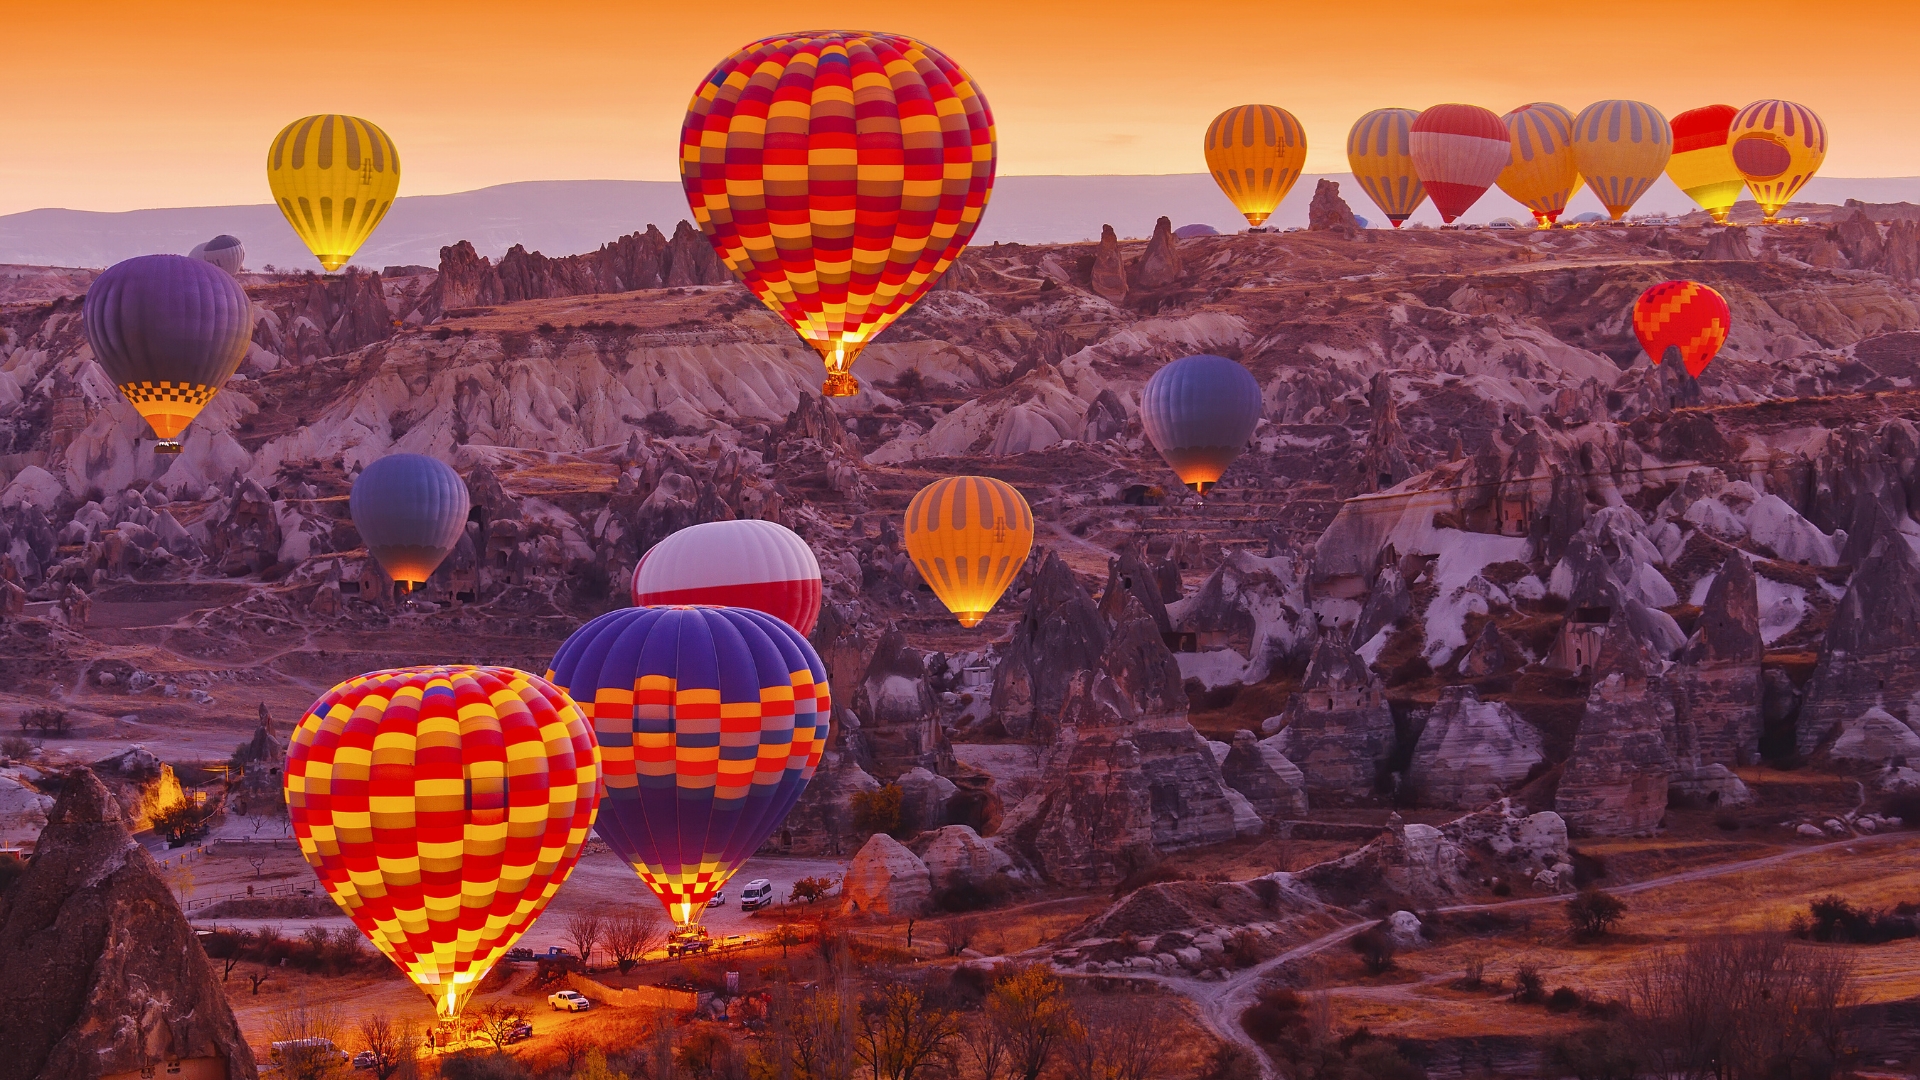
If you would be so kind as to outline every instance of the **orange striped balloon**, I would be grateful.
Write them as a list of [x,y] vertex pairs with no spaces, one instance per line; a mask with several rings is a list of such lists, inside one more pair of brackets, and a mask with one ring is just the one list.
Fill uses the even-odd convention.
[[1619,221],[1664,172],[1673,148],[1671,127],[1663,114],[1649,104],[1627,100],[1609,100],[1590,104],[1575,118],[1573,142],[1576,167],[1614,220]]
[[1542,228],[1555,224],[1581,181],[1571,145],[1574,118],[1571,112],[1557,104],[1541,102],[1522,106],[1501,117],[1513,139],[1510,161],[1496,182],[1503,192],[1529,208]]
[[1790,101],[1776,99],[1755,101],[1739,111],[1729,129],[1734,162],[1762,210],[1766,224],[1775,222],[1779,212],[1820,167],[1827,150],[1828,137],[1823,121],[1807,107]]
[[1347,147],[1350,168],[1357,182],[1396,229],[1417,210],[1427,196],[1411,158],[1411,125],[1419,114],[1416,110],[1391,108],[1374,110],[1362,116],[1350,130]]
[[1271,105],[1257,104],[1232,107],[1217,116],[1208,128],[1204,143],[1206,163],[1216,182],[1252,227],[1259,227],[1280,204],[1300,176],[1308,150],[1304,128],[1290,112]]
[[961,476],[936,481],[915,494],[906,513],[905,545],[922,578],[965,627],[977,626],[1017,575],[1031,549],[1035,525],[1028,503],[1014,487],[991,477]]
[[295,836],[326,891],[369,939],[433,1000],[441,1018],[457,1017],[471,992],[536,919],[571,873],[594,821],[601,787],[600,755],[588,718],[568,696],[541,678],[512,668],[443,666],[378,671],[341,682],[313,703],[293,733],[282,781]]
[[785,34],[749,44],[720,62],[696,88],[682,126],[680,164],[684,189],[696,223],[737,278],[820,354],[827,368],[826,395],[851,396],[859,390],[849,368],[870,342],[930,289],[965,248],[981,219],[994,182],[996,146],[991,110],[969,75],[939,50],[905,35],[849,31]]

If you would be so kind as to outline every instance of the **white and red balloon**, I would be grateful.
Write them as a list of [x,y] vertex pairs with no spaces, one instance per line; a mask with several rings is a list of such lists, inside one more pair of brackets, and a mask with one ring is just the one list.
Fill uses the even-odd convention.
[[636,568],[631,588],[634,606],[694,604],[746,607],[775,616],[805,635],[812,632],[820,612],[822,600],[821,570],[812,549],[793,531],[773,522],[750,519],[703,523],[675,532],[647,551]]

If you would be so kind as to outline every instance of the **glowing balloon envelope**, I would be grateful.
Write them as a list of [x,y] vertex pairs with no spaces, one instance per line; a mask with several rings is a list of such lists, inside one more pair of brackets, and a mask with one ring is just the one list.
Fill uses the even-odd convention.
[[392,454],[370,463],[355,480],[349,498],[349,513],[369,551],[393,580],[414,585],[426,581],[461,539],[470,513],[470,494],[457,471],[437,459],[417,454]]
[[1723,297],[1711,288],[1694,281],[1674,280],[1654,285],[1641,294],[1633,308],[1633,325],[1636,336],[1655,365],[1665,362],[1669,350],[1675,350],[1690,375],[1698,378],[1725,343],[1731,324],[1730,310]]
[[1498,178],[1511,160],[1511,136],[1499,116],[1486,109],[1471,105],[1452,103],[1433,106],[1420,113],[1410,127],[1411,160],[1427,192],[1448,225],[1465,213]]
[[328,272],[346,265],[381,222],[399,192],[400,160],[392,140],[375,124],[354,116],[326,114],[305,117],[284,127],[269,146],[267,164],[269,187],[286,220]]
[[1244,449],[1262,416],[1262,393],[1256,378],[1239,363],[1222,356],[1202,354],[1181,358],[1159,369],[1149,380],[1141,396],[1141,418],[1146,434],[1186,486],[1204,495]]
[[815,627],[822,604],[821,570],[813,550],[793,531],[775,522],[747,519],[698,524],[673,533],[647,551],[636,568],[631,588],[634,606],[698,604],[749,608],[770,614],[808,636]]
[[1532,103],[1513,110],[1501,118],[1512,138],[1511,159],[1496,181],[1503,192],[1529,208],[1540,227],[1554,225],[1581,181],[1571,145],[1574,116],[1566,109],[1553,103]]
[[1664,172],[1673,149],[1672,131],[1664,115],[1649,104],[1627,100],[1609,100],[1590,104],[1574,120],[1573,148],[1578,171],[1615,221],[1619,221]]
[[441,1019],[457,1017],[472,991],[537,918],[572,871],[594,821],[601,771],[589,721],[581,708],[544,679],[510,668],[460,666],[381,670],[341,682],[317,700],[297,724],[287,753],[283,784],[294,835],[324,888],[360,930],[432,1000]]
[[1347,146],[1350,168],[1357,182],[1396,229],[1411,216],[1427,195],[1411,158],[1411,125],[1419,114],[1413,109],[1390,109],[1373,110],[1360,118],[1350,130]]
[[1308,149],[1304,128],[1290,112],[1272,105],[1254,104],[1233,107],[1218,115],[1208,127],[1204,148],[1208,168],[1219,187],[1253,228],[1263,224],[1299,178]]
[[922,578],[964,627],[976,627],[989,612],[1023,566],[1032,546],[1034,522],[1027,500],[1012,486],[991,477],[961,476],[942,479],[923,488],[912,498],[906,513],[904,543]]
[[978,225],[993,186],[996,149],[991,109],[960,66],[932,47],[905,35],[832,31],[771,37],[748,45],[720,62],[696,89],[682,126],[680,166],[684,189],[696,222],[733,274],[819,353],[827,368],[826,395],[851,396],[859,390],[850,368],[866,345],[924,295],[963,251]]
[[97,362],[161,440],[156,452],[179,453],[179,436],[233,374],[246,356],[252,333],[251,300],[232,276],[206,261],[175,255],[148,255],[125,260],[107,269],[90,285],[84,301],[83,326]]
[[828,738],[831,709],[825,666],[800,632],[779,619],[751,609],[714,607],[624,608],[598,617],[577,631],[559,648],[547,677],[590,711],[602,756],[605,790],[596,827],[602,839],[633,868],[678,925],[697,925],[709,901],[785,819],[816,769]]
[[1729,126],[1733,160],[1761,208],[1766,223],[1774,223],[1780,211],[1819,168],[1827,150],[1828,136],[1823,121],[1807,107],[1789,101],[1774,99],[1753,102],[1739,111]]
[[1745,179],[1735,164],[1729,134],[1731,124],[1738,111],[1730,105],[1710,105],[1681,113],[1672,119],[1673,151],[1666,168],[1667,175],[1683,192],[1711,215],[1714,221],[1724,224],[1745,185]]

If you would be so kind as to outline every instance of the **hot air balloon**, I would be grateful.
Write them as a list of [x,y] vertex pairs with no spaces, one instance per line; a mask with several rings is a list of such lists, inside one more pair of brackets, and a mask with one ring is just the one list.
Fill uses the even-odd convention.
[[1673,151],[1666,168],[1667,175],[1686,195],[1711,214],[1715,222],[1725,223],[1746,182],[1734,162],[1729,137],[1730,126],[1738,110],[1728,105],[1711,105],[1681,113],[1672,119]]
[[605,790],[596,827],[602,839],[628,862],[682,928],[698,923],[708,902],[786,817],[814,772],[828,739],[830,700],[824,664],[799,632],[779,619],[750,609],[718,607],[623,608],[592,620],[561,645],[547,678],[591,711],[601,751]]
[[159,437],[157,453],[180,453],[179,436],[237,369],[246,356],[253,328],[250,299],[233,277],[207,262],[176,255],[147,255],[124,260],[100,274],[87,291],[82,322],[98,364]]
[[1633,308],[1633,325],[1635,333],[1647,354],[1656,365],[1667,361],[1669,350],[1675,350],[1689,374],[1697,379],[1725,342],[1731,323],[1729,307],[1717,291],[1697,282],[1674,279],[1655,285],[1641,294]]
[[813,631],[822,603],[821,571],[813,550],[793,531],[775,522],[744,519],[697,524],[673,533],[647,551],[636,568],[631,588],[635,606],[702,604],[751,608],[777,617],[807,636]]
[[922,578],[965,628],[977,626],[1011,583],[1024,564],[1033,543],[1034,523],[1030,507],[1016,488],[994,478],[961,475],[937,481],[920,490],[910,502],[905,519],[905,545]]
[[210,241],[194,246],[187,257],[199,259],[217,266],[231,275],[238,275],[242,270],[246,251],[238,238],[222,233]]
[[376,125],[359,117],[328,114],[305,117],[286,126],[270,144],[267,161],[268,181],[273,197],[293,229],[329,272],[346,265],[391,208],[400,184],[400,162],[393,141]]
[[1664,172],[1672,151],[1672,132],[1664,115],[1650,105],[1630,100],[1609,100],[1590,104],[1575,118],[1573,144],[1576,165],[1587,184],[1617,222]]
[[1410,146],[1413,165],[1444,221],[1449,224],[1469,209],[1506,168],[1511,158],[1511,136],[1498,115],[1478,106],[1459,104],[1441,104],[1421,112],[1411,125]]
[[941,52],[913,38],[895,34],[829,31],[771,37],[748,45],[720,62],[697,88],[683,124],[680,162],[683,185],[695,220],[730,271],[820,354],[827,368],[826,395],[850,396],[860,389],[849,368],[872,340],[927,292],[963,250],[977,227],[991,191],[996,162],[994,127],[988,103],[964,71]]
[[1141,419],[1148,437],[1187,487],[1204,495],[1242,452],[1262,416],[1262,393],[1256,378],[1233,359],[1202,353],[1171,362],[1154,373],[1141,395]]
[[370,552],[392,579],[409,585],[426,582],[461,538],[470,512],[470,498],[465,483],[454,469],[437,459],[417,454],[392,454],[368,464],[354,482],[349,499],[350,516]]
[[1411,154],[1411,125],[1419,115],[1415,110],[1390,108],[1371,111],[1360,118],[1350,130],[1347,147],[1350,168],[1358,183],[1396,229],[1408,219],[1426,197],[1426,192],[1413,165]]
[[1205,158],[1214,180],[1252,227],[1262,226],[1299,178],[1308,147],[1304,129],[1292,113],[1271,105],[1255,104],[1232,107],[1219,115],[1209,124],[1204,144]]
[[1789,101],[1774,99],[1757,101],[1740,110],[1729,126],[1733,160],[1763,212],[1765,223],[1775,223],[1778,213],[1817,170],[1827,151],[1827,132],[1821,119],[1805,106]]
[[442,1020],[457,1017],[472,991],[537,918],[572,871],[594,822],[601,772],[590,721],[580,707],[544,679],[512,668],[453,666],[376,671],[340,683],[317,700],[298,723],[287,752],[283,784],[294,835],[325,890],[369,939],[432,999]]
[[1510,161],[1496,181],[1502,191],[1531,210],[1539,226],[1546,227],[1555,224],[1581,181],[1571,146],[1573,114],[1557,104],[1541,102],[1522,106],[1501,117],[1512,139]]

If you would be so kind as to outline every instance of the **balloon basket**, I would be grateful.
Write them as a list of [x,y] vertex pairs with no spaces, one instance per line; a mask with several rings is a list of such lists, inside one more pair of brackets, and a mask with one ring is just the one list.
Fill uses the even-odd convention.
[[848,372],[830,370],[823,385],[823,394],[829,397],[849,397],[857,395],[860,389],[858,380]]
[[183,446],[179,441],[163,439],[156,443],[154,450],[155,454],[172,455],[177,455],[183,452]]

